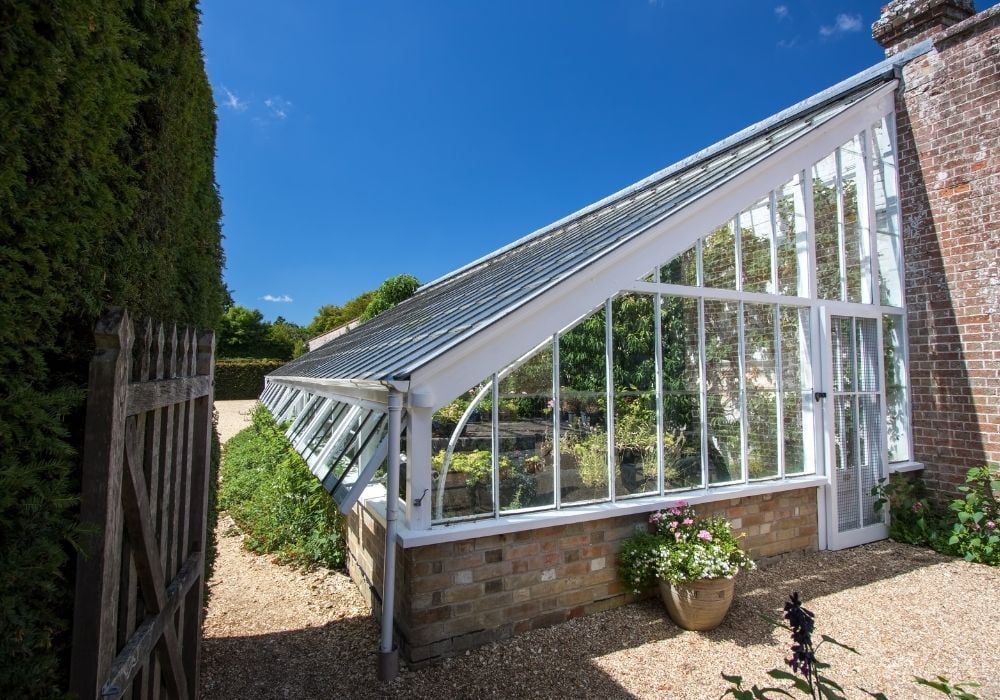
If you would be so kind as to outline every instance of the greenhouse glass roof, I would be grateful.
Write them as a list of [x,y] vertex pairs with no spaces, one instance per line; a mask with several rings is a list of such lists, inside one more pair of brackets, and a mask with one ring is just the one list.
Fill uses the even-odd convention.
[[413,297],[321,347],[281,367],[269,376],[275,379],[302,379],[324,384],[353,383],[363,387],[386,381],[405,381],[415,371],[622,246],[642,236],[648,230],[838,116],[895,79],[898,66],[927,49],[923,43],[657,173],[613,195],[422,287]]

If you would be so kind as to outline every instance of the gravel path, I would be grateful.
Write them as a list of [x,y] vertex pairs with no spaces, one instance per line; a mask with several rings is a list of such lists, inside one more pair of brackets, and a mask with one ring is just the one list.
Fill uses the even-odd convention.
[[249,424],[249,413],[258,402],[254,400],[232,400],[230,401],[216,401],[215,406],[218,416],[218,430],[221,440],[223,444],[230,438]]
[[1000,699],[1000,570],[944,557],[928,550],[887,542],[848,550],[789,557],[738,579],[736,602],[722,627],[707,633],[684,632],[671,623],[657,600],[634,604],[493,644],[419,671],[407,671],[386,687],[374,677],[378,629],[349,577],[330,571],[300,572],[246,552],[230,518],[220,517],[218,556],[204,635],[202,694],[204,698],[305,698],[337,696],[355,698],[551,698],[560,697],[717,699],[726,688],[719,673],[740,674],[749,682],[772,685],[762,671],[781,665],[787,653],[787,633],[773,630],[757,613],[776,616],[787,593],[798,589],[817,618],[817,632],[859,649],[861,656],[827,645],[819,657],[833,665],[830,674],[848,690],[848,697],[863,697],[857,687],[885,691],[890,698],[944,697],[923,692],[911,682],[912,675],[979,681],[981,698]]

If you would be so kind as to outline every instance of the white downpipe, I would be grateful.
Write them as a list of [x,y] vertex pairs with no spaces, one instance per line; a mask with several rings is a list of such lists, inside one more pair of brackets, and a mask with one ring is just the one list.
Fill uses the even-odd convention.
[[393,642],[393,635],[396,551],[400,465],[400,446],[402,399],[398,390],[390,387],[388,397],[388,460],[385,541],[380,649],[378,669],[380,681],[387,682],[393,680],[398,674],[398,650]]

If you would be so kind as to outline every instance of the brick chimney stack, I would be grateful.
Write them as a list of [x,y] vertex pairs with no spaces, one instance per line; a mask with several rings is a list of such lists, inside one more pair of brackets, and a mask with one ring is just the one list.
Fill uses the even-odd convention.
[[888,5],[884,6],[880,17],[872,26],[873,36],[877,42],[885,48],[887,56],[891,56],[975,14],[974,0],[893,0]]

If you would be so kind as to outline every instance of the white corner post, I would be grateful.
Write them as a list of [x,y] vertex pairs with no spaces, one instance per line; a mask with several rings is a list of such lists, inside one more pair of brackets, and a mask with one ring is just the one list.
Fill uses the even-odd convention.
[[397,677],[399,669],[398,649],[395,645],[393,635],[397,526],[399,511],[398,507],[402,397],[397,389],[390,387],[388,397],[388,460],[384,564],[382,600],[381,634],[378,667],[378,677],[383,682],[389,682]]

